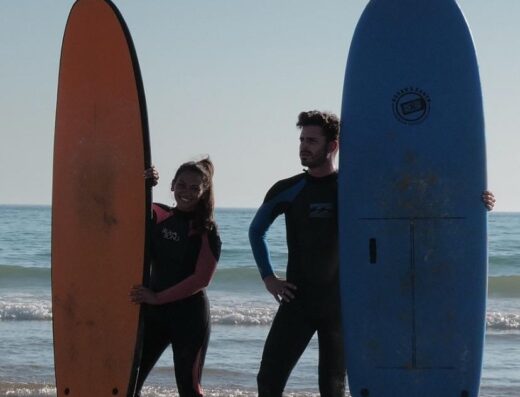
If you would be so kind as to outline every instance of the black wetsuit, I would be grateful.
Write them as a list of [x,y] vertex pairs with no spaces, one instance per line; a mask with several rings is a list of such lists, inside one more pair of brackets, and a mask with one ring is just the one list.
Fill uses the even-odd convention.
[[172,345],[177,386],[180,397],[202,397],[200,379],[210,332],[210,320],[209,305],[204,289],[208,284],[214,272],[220,253],[221,242],[215,227],[211,232],[197,233],[192,228],[193,214],[179,211],[165,206],[154,204],[154,215],[155,223],[152,233],[152,266],[150,287],[156,294],[162,305],[146,305],[145,310],[145,321],[143,345],[143,351],[137,383],[137,390],[140,391],[147,376],[168,345]]
[[345,370],[341,324],[339,290],[337,224],[337,173],[317,179],[305,173],[278,182],[269,190],[263,204],[258,211],[250,227],[250,241],[257,264],[263,278],[274,274],[265,240],[265,234],[271,224],[278,215],[285,213],[288,250],[287,281],[297,286],[294,299],[289,302],[281,302],[265,344],[260,371],[257,378],[259,397],[281,397],[290,373],[315,332],[318,332],[319,354],[319,389],[322,397],[343,397],[345,393]]

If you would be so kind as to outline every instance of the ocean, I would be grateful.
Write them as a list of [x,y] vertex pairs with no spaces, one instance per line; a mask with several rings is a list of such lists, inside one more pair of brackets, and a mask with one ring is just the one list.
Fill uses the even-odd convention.
[[[50,269],[51,256],[50,239],[51,209],[47,206],[0,206],[0,396],[56,396],[54,383]],[[255,211],[250,209],[218,209],[216,215],[223,243],[223,251],[214,280],[208,289],[212,315],[212,332],[202,381],[206,396],[223,397],[256,396],[256,378],[264,342],[277,304],[264,288],[252,257],[247,237],[247,229]],[[520,396],[520,213],[490,213],[489,218],[489,295],[487,313],[487,331],[480,397]],[[293,372],[286,389],[286,396],[319,397],[317,383],[317,342],[314,338]],[[151,374],[143,390],[143,397],[177,396],[173,374],[172,353],[167,350]],[[272,259],[282,274],[286,262],[285,227],[281,217],[274,223],[269,236]]]

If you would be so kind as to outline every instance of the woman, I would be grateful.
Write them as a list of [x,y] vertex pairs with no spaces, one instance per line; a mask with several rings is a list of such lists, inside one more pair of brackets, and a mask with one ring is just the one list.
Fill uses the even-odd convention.
[[[137,382],[137,389],[139,393],[147,376],[165,349],[171,344],[173,351],[175,373],[179,397],[196,397],[203,396],[200,381],[210,330],[209,303],[204,289],[209,283],[214,273],[219,256],[221,243],[214,220],[213,169],[212,162],[207,158],[200,161],[184,163],[178,169],[171,184],[177,206],[171,207],[160,204],[153,204],[153,213],[154,225],[152,229],[151,255],[152,261],[150,287],[134,286],[130,294],[132,302],[139,304],[146,303],[143,348],[143,352]],[[159,178],[154,168],[145,171],[145,177],[152,179],[154,186]]]

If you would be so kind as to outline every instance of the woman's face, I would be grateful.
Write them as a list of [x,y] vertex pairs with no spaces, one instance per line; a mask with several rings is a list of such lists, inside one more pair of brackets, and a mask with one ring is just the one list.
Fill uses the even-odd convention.
[[204,192],[204,189],[201,175],[195,172],[189,171],[185,171],[179,174],[173,186],[174,197],[177,204],[177,208],[182,211],[191,211],[195,209],[200,199]]

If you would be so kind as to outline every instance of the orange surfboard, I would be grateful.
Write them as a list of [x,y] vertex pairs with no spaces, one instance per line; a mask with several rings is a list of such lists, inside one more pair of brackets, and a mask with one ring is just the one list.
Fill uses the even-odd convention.
[[57,101],[54,155],[52,215],[52,301],[56,384],[58,396],[133,396],[140,351],[140,308],[129,301],[131,285],[145,283],[149,268],[147,250],[147,230],[150,215],[151,192],[143,177],[144,170],[150,166],[150,156],[145,96],[135,50],[128,30],[120,13],[109,0],[78,0],[73,6],[67,22],[62,46]]

